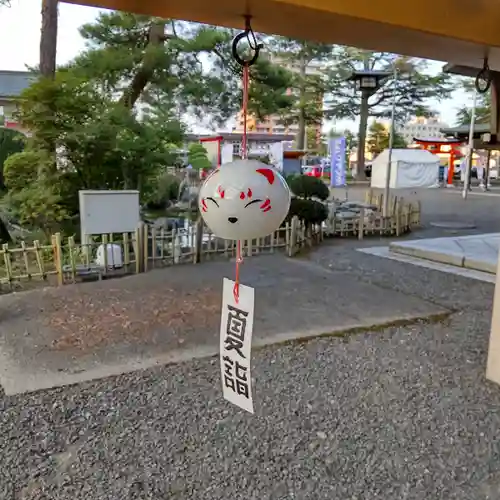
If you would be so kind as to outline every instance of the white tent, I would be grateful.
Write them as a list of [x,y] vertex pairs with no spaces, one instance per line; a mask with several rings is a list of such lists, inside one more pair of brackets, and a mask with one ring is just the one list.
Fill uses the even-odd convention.
[[[415,149],[393,149],[391,159],[390,188],[398,189],[411,188],[424,188],[435,187],[439,185],[439,170],[440,162],[439,157],[425,150]],[[389,150],[386,149],[376,157],[372,164],[371,187],[378,188],[384,188],[386,184],[386,180],[388,173],[388,166]]]

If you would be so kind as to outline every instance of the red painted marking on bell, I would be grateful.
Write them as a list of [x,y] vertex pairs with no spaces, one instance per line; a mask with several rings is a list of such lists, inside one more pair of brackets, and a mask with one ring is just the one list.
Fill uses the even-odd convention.
[[270,205],[270,200],[268,199],[266,199],[260,207],[262,209],[264,209]]
[[264,176],[271,185],[273,184],[275,179],[275,175],[273,171],[272,170],[267,168],[262,168],[264,169],[257,169],[256,172]]
[[240,195],[240,199],[244,200],[245,199],[245,195],[244,192],[241,192]]

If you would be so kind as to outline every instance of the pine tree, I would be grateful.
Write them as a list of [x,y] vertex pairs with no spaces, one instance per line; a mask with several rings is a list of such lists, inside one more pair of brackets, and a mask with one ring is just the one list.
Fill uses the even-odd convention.
[[[388,118],[391,114],[392,103],[395,98],[396,121],[402,122],[417,114],[432,112],[428,103],[429,98],[440,100],[449,97],[454,88],[453,81],[450,76],[443,73],[432,75],[427,72],[428,62],[421,60],[392,54],[369,51],[345,47],[336,47],[333,63],[329,69],[326,105],[326,114],[328,118],[347,119],[359,119],[358,144],[358,174],[361,178],[364,174],[363,168],[367,127],[369,117]],[[398,76],[396,82],[390,76],[379,91],[373,94],[357,94],[352,81],[347,80],[353,72],[364,71],[386,71],[393,75],[396,68]]]
[[311,42],[282,37],[276,37],[271,40],[270,45],[274,53],[273,57],[284,65],[292,74],[290,94],[295,96],[294,106],[288,112],[283,114],[283,120],[284,124],[298,123],[299,129],[297,140],[297,146],[299,150],[306,148],[306,132],[308,127],[321,126],[323,119],[323,101],[325,89],[323,66],[332,54],[333,49],[332,45]]
[[[132,110],[137,104],[147,102],[151,94],[162,95],[162,103],[168,103],[179,115],[188,112],[201,120],[209,119],[220,125],[241,108],[241,70],[232,59],[231,45],[235,32],[226,29],[172,20],[164,20],[124,13],[112,12],[100,14],[96,22],[81,27],[81,34],[87,42],[89,50],[75,60],[69,69],[95,82],[104,93],[119,97],[119,103]],[[262,56],[251,69],[251,81],[249,110],[260,115],[266,115],[290,108],[293,100],[285,94],[291,80],[289,73]]]

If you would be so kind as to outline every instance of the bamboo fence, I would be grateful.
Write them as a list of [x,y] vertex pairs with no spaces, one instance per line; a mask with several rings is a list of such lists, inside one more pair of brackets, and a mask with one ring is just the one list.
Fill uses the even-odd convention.
[[[41,280],[58,285],[115,276],[145,272],[155,268],[188,263],[198,263],[215,259],[234,257],[236,252],[236,242],[217,238],[206,229],[200,222],[183,229],[176,229],[169,231],[142,223],[134,233],[112,234],[93,237],[87,244],[76,244],[74,237],[63,239],[59,233],[52,236],[51,245],[43,245],[35,240],[31,246],[22,241],[19,247],[11,248],[7,244],[3,244],[0,251],[0,286],[11,286],[16,282],[34,280]],[[320,226],[307,228],[295,218],[266,238],[243,241],[242,246],[243,254],[247,257],[281,251],[292,257],[303,248],[311,246],[322,238],[323,233]],[[113,247],[118,249],[119,258],[114,261]],[[102,257],[99,263],[95,263],[98,253]]]
[[[43,281],[56,285],[144,272],[161,267],[189,263],[199,263],[216,259],[235,257],[236,242],[219,239],[209,232],[201,220],[183,229],[175,229],[170,231],[142,223],[133,233],[101,235],[93,238],[85,244],[76,243],[74,237],[64,238],[58,233],[52,236],[50,245],[42,245],[38,240],[29,245],[22,241],[19,247],[11,248],[6,244],[2,245],[0,252],[0,288],[12,287],[14,283],[26,281]],[[243,255],[247,257],[263,254],[282,252],[291,257],[320,242],[327,236],[353,236],[360,239],[370,235],[399,235],[420,225],[420,203],[405,203],[403,199],[394,198],[391,202],[391,217],[383,219],[377,211],[366,215],[363,208],[357,217],[350,219],[338,219],[332,216],[322,225],[307,227],[295,217],[268,237],[242,242]],[[383,201],[380,196],[366,201],[380,207]],[[102,259],[96,264],[96,257],[100,253]],[[118,249],[116,262],[113,248]]]

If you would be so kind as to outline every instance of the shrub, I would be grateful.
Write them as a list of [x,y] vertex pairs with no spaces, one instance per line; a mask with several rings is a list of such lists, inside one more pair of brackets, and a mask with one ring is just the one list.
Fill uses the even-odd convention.
[[292,192],[296,196],[292,197],[290,208],[287,219],[289,220],[293,217],[296,216],[308,226],[315,224],[320,224],[328,218],[328,208],[322,201],[328,200],[329,194],[329,190],[322,180],[309,176],[294,174],[287,176],[286,180]]
[[152,193],[146,203],[147,208],[154,210],[159,210],[167,207],[171,203],[178,199],[181,181],[174,175],[165,173],[158,178],[157,183]]
[[8,190],[19,191],[37,180],[42,172],[49,168],[50,160],[47,154],[41,151],[26,151],[13,154],[6,159],[4,163],[4,182]]
[[295,175],[287,177],[287,182],[293,194],[298,197],[306,199],[316,198],[325,202],[328,198],[330,193],[328,188],[322,180],[315,177],[303,175]]
[[328,218],[328,207],[321,202],[314,200],[308,200],[296,197],[293,197],[291,201],[290,210],[289,209],[288,219],[290,219],[294,216],[298,216],[299,220],[305,221],[306,225],[320,224]]

